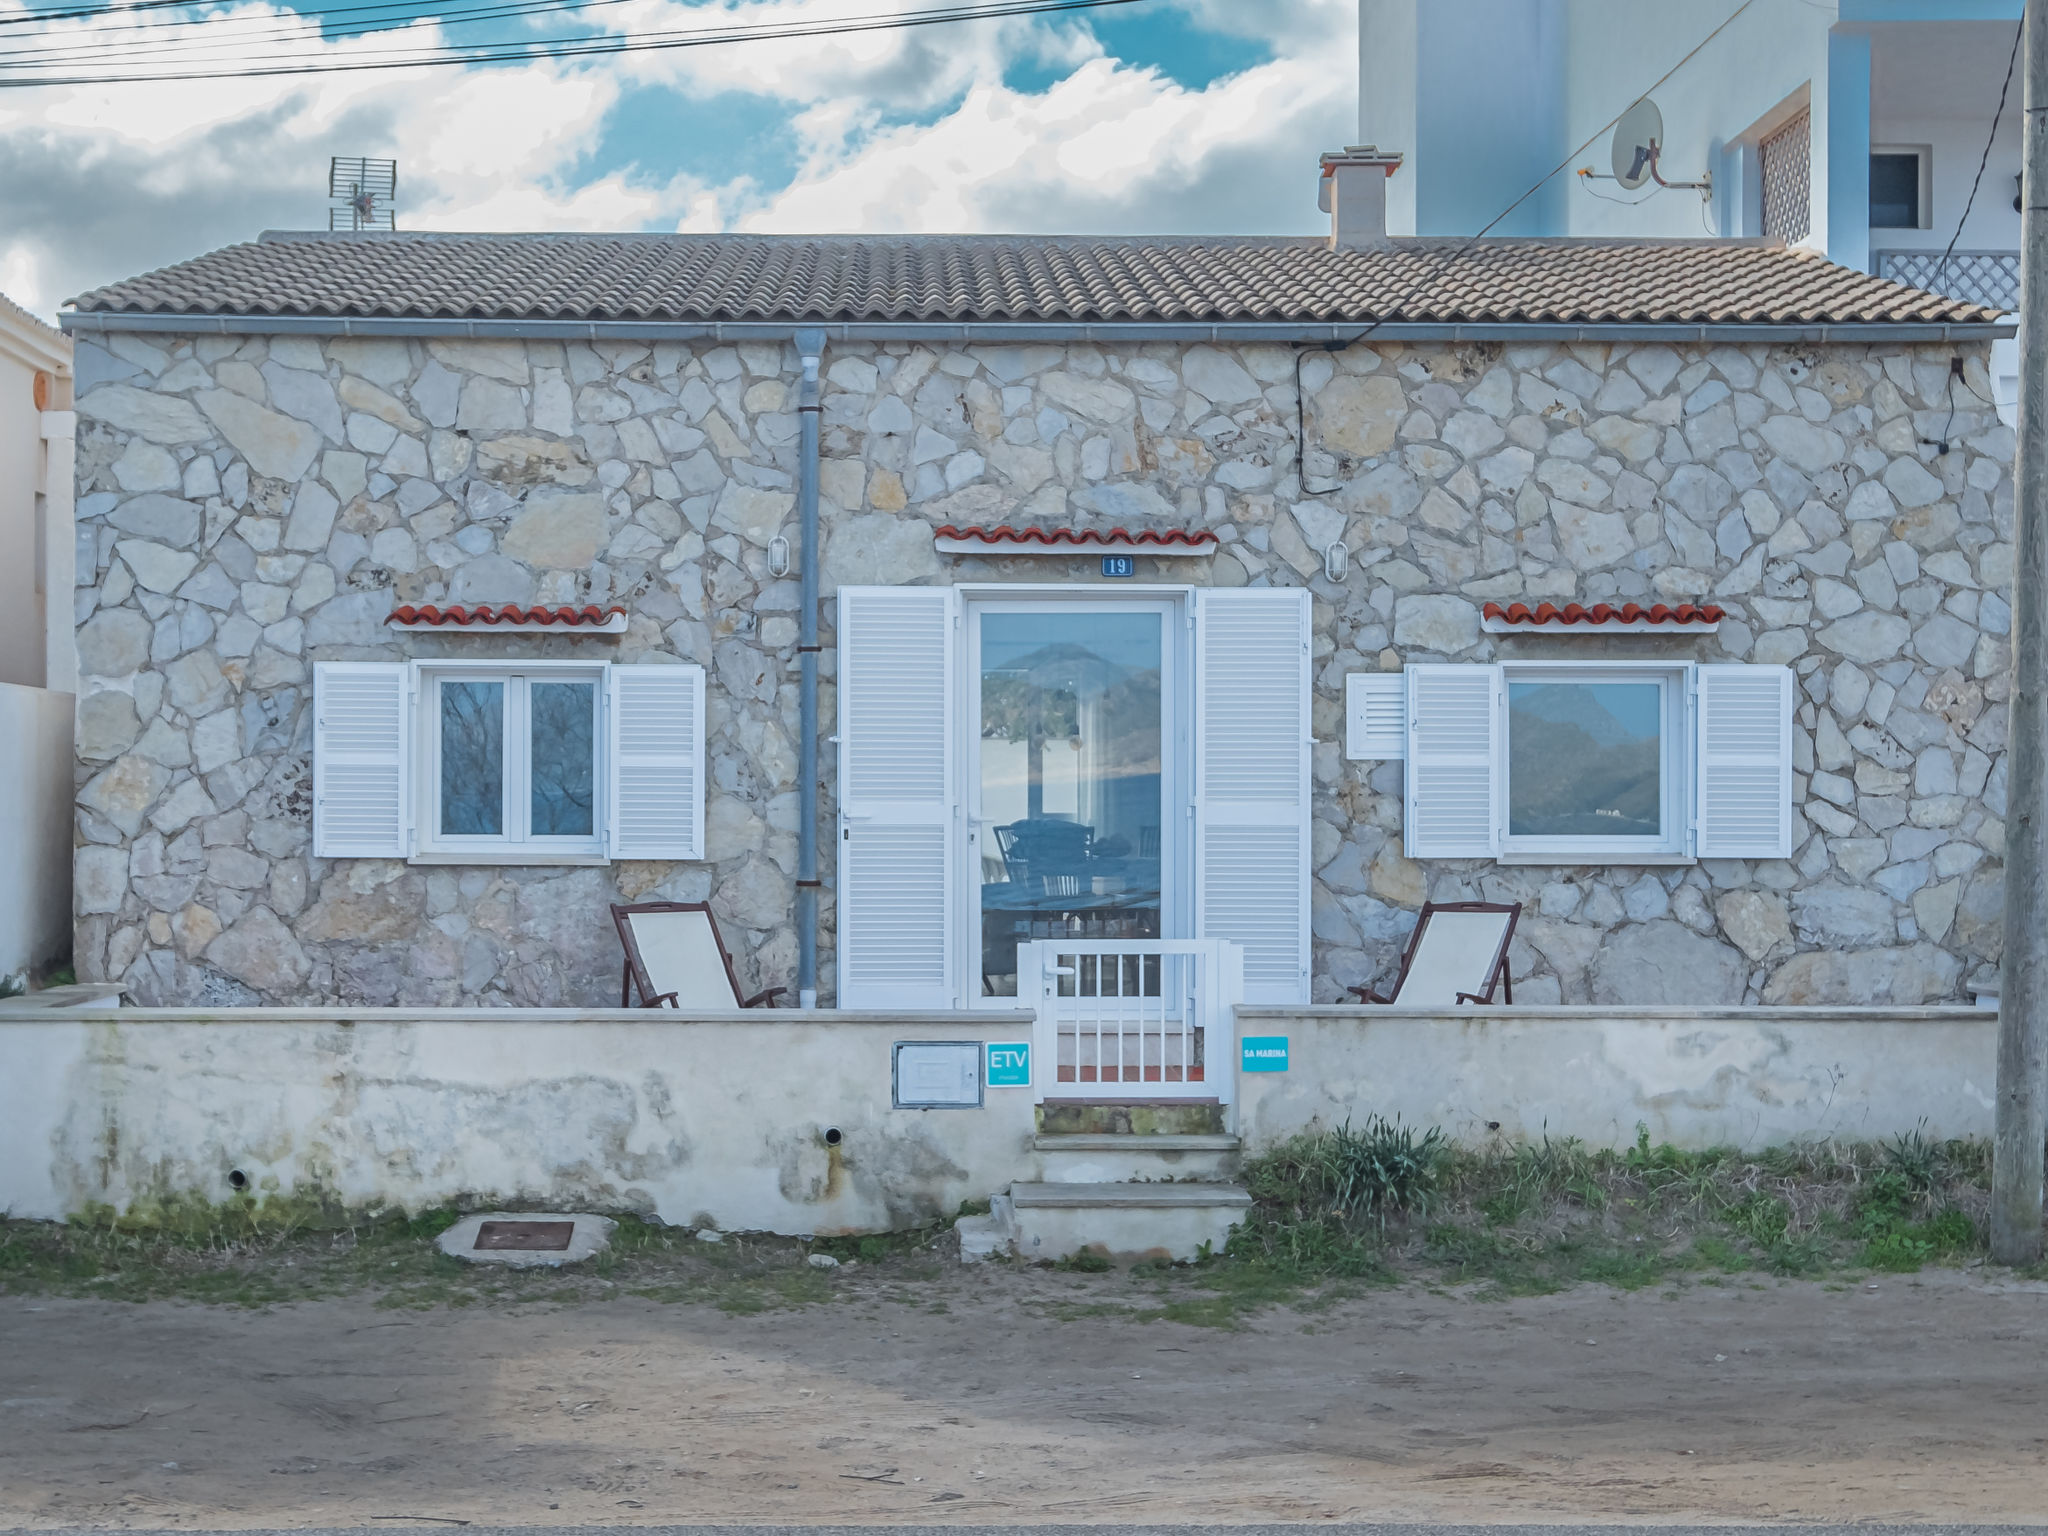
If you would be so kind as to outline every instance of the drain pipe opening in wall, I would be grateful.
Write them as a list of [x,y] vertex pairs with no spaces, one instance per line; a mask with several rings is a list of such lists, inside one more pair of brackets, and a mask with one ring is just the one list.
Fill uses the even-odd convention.
[[822,328],[798,329],[794,338],[801,362],[799,501],[801,546],[799,840],[796,888],[798,943],[798,1007],[808,1010],[817,1007],[818,845],[818,616],[820,573],[819,537],[820,365],[826,337]]

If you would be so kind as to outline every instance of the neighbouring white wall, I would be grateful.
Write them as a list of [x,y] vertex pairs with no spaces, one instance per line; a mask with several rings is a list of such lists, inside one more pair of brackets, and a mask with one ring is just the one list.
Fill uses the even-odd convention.
[[0,978],[15,977],[33,967],[43,967],[68,955],[71,947],[71,894],[74,696],[0,681]]
[[1652,1142],[1695,1148],[1725,1145],[1753,1149],[1824,1137],[1869,1141],[1919,1129],[1931,1137],[1988,1136],[1992,1130],[1997,1015],[1993,1010],[1780,1008],[1704,1009],[1554,1008],[1440,1011],[1388,1008],[1239,1009],[1240,1036],[1288,1036],[1289,1070],[1239,1076],[1238,1127],[1251,1153],[1310,1127],[1362,1122],[1375,1113],[1418,1127],[1438,1126],[1467,1144],[1574,1136],[1595,1147],[1627,1146],[1644,1125]]
[[[70,654],[71,425],[70,406],[71,348],[68,340],[0,295],[0,682],[32,687],[70,687],[73,673],[65,671]],[[59,609],[60,657],[46,656],[53,592]],[[62,544],[63,570],[53,570],[54,544]],[[46,375],[43,400],[37,401],[37,375]],[[46,449],[46,437],[55,434],[55,447]]]
[[[258,1189],[324,1196],[354,1207],[529,1206],[637,1211],[673,1223],[797,1234],[889,1230],[928,1221],[1007,1186],[1029,1154],[1035,1119],[1030,1090],[988,1089],[983,1109],[892,1109],[892,1045],[901,1040],[1028,1039],[1029,1014],[826,1015],[763,1011],[692,1018],[625,1011],[491,1010],[400,1011],[39,1009],[25,1003],[0,1006],[0,1211],[56,1219],[97,1201],[124,1208],[170,1195],[228,1198],[230,1170],[244,1170]],[[836,1126],[844,1140],[829,1148],[823,1134]]]

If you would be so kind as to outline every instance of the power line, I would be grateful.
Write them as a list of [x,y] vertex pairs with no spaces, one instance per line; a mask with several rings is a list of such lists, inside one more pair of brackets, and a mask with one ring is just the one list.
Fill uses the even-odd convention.
[[1935,280],[1937,293],[1945,282],[1948,265],[1972,210],[2005,107],[2021,43],[2025,33],[2025,23],[2023,19],[2016,31],[1997,107],[1994,112],[1982,155],[1963,213],[1938,265]]
[[973,21],[1096,10],[1148,2],[1144,0],[979,0],[934,9],[794,23],[773,23],[611,36],[517,40],[385,55],[342,62],[328,56],[299,55],[220,68],[143,70],[69,75],[44,74],[6,77],[7,64],[0,63],[0,89],[250,78],[484,64],[604,56],[774,40],[849,35]]
[[[1349,340],[1320,343],[1320,350],[1335,355],[1369,338],[1383,326],[1396,320],[1410,303],[1438,281],[1455,264],[1550,181],[1572,165],[1601,135],[1613,129],[1629,111],[1678,73],[1755,4],[1755,0],[1743,0],[1729,16],[1650,85],[1472,235],[1445,252],[1440,260],[1376,319]],[[1301,366],[1307,349],[1297,349],[1295,370],[1297,389],[1297,434],[1302,460],[1297,469],[1304,495],[1321,498],[1340,488],[1337,482],[1319,491],[1309,489],[1305,473],[1307,440]]]

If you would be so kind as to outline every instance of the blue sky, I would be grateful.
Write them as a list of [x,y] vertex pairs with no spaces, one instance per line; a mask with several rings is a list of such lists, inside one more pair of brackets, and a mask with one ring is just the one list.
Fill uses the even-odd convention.
[[[81,289],[277,228],[323,227],[329,154],[395,156],[401,163],[400,227],[450,229],[752,229],[766,231],[1304,232],[1315,228],[1315,154],[1350,137],[1356,113],[1356,0],[1144,0],[1128,7],[1028,19],[506,66],[0,92],[0,288],[45,315]],[[630,0],[529,24],[536,35],[782,21],[915,8],[931,0]],[[475,37],[475,28],[438,31],[435,16],[476,0],[383,13],[413,30],[341,28],[271,4],[230,3],[228,27],[297,30],[295,46],[340,63],[372,50]],[[10,43],[39,31],[76,37],[79,22],[8,27]],[[21,0],[0,0],[0,18],[27,10]]]

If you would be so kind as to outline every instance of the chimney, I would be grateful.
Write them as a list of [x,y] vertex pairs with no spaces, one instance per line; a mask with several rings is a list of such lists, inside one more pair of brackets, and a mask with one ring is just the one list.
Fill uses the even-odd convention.
[[1381,244],[1387,240],[1386,183],[1403,162],[1403,155],[1364,144],[1322,154],[1318,207],[1331,215],[1331,249],[1354,249]]

